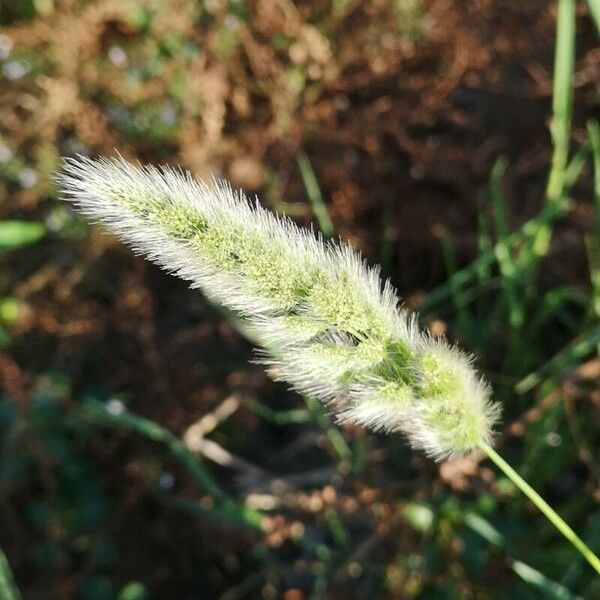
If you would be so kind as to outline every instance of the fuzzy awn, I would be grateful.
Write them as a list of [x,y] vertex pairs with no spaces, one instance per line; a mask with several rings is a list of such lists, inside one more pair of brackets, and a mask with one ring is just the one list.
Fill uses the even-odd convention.
[[311,231],[300,229],[288,219],[270,213],[222,181],[200,182],[178,169],[135,166],[120,158],[93,160],[81,157],[67,160],[58,178],[65,196],[85,214],[108,227],[135,250],[204,291],[208,297],[240,315],[262,347],[264,361],[274,366],[276,375],[301,392],[320,398],[340,422],[354,422],[378,431],[404,433],[413,446],[438,459],[464,454],[478,447],[505,473],[592,565],[600,574],[600,560],[568,525],[490,446],[491,430],[499,415],[499,407],[490,401],[490,389],[473,368],[472,359],[442,339],[434,339],[418,330],[414,316],[399,309],[398,297],[388,282],[382,285],[377,268],[368,268],[360,256],[345,244],[325,242]]
[[491,390],[472,367],[472,359],[442,339],[420,332],[412,315],[398,309],[398,297],[388,282],[382,285],[378,269],[367,267],[359,255],[346,244],[326,242],[318,235],[266,210],[222,181],[200,182],[178,169],[134,166],[122,159],[78,159],[67,159],[59,179],[66,197],[88,216],[105,225],[138,252],[201,289],[212,300],[232,310],[245,320],[263,349],[262,359],[274,367],[273,372],[300,392],[317,397],[327,405],[339,421],[358,423],[376,431],[403,432],[413,446],[438,459],[463,454],[490,440],[491,430],[499,411],[489,398]]

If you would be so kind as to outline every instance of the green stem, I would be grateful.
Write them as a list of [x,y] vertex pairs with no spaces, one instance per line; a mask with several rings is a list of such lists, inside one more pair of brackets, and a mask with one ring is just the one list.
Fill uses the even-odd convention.
[[[552,116],[550,127],[550,131],[553,144],[553,152],[550,171],[546,191],[546,200],[551,205],[560,202],[565,192],[565,177],[567,168],[571,128],[573,97],[572,80],[575,64],[576,18],[576,0],[558,0],[557,7],[556,40],[553,81]],[[540,229],[535,239],[534,249],[538,258],[547,255],[552,230],[549,225]]]
[[600,560],[571,528],[554,510],[511,466],[490,446],[484,442],[480,442],[479,446],[494,463],[537,507],[548,519],[573,545],[600,575]]
[[572,79],[575,64],[576,14],[576,2],[572,0],[558,0],[558,7],[554,74],[553,81],[553,88],[551,132],[554,148],[550,175],[547,186],[547,197],[550,202],[557,202],[563,196],[565,174],[568,158],[573,99]]

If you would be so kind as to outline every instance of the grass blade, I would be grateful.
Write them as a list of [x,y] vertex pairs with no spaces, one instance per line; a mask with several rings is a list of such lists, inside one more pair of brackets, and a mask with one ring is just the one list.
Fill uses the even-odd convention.
[[523,306],[519,298],[515,283],[519,271],[510,248],[506,241],[509,237],[510,233],[503,195],[501,187],[503,177],[507,167],[507,159],[501,158],[494,165],[491,176],[491,193],[493,204],[495,225],[499,241],[504,242],[496,246],[495,252],[502,277],[501,279],[502,285],[509,309],[509,321],[513,330],[521,329],[524,321],[524,313]]
[[[576,7],[576,0],[558,0],[558,9],[556,31],[556,42],[554,66],[552,110],[553,111],[550,128],[553,145],[553,152],[550,171],[546,191],[546,202],[552,205],[558,203],[564,197],[566,184],[566,174],[568,159],[571,128],[573,97],[572,79],[575,65]],[[552,230],[549,223],[539,230],[535,237],[534,250],[538,257],[546,255],[549,247]]]
[[588,7],[592,18],[595,23],[599,33],[600,33],[600,0],[587,0]]
[[[555,581],[551,580],[529,565],[518,560],[514,560],[509,557],[507,561],[510,567],[523,581],[545,593],[545,598],[552,598],[556,600],[585,600],[579,596],[574,594],[563,585]],[[506,550],[506,540],[502,534],[488,521],[475,513],[467,513],[465,516],[465,523],[469,528],[477,533],[492,545],[501,549]]]
[[[467,303],[464,296],[464,290],[459,286],[453,286],[451,290],[451,297],[454,309],[457,315],[457,319],[460,330],[464,333],[470,329],[471,321],[467,307]],[[450,280],[457,271],[456,258],[450,235],[445,229],[440,238],[442,250],[442,255],[445,265]]]
[[562,351],[556,355],[549,361],[539,369],[534,372],[529,374],[515,385],[515,392],[519,394],[526,393],[542,381],[543,377],[553,372],[558,375],[562,373],[571,366],[578,363],[586,356],[595,349],[600,340],[600,326],[594,328],[586,335],[574,340]]
[[303,182],[314,214],[321,232],[327,237],[331,237],[335,234],[335,229],[328,212],[315,174],[311,164],[306,154],[302,153],[297,158],[298,163]]
[[[592,152],[592,156],[594,168],[594,189],[595,211],[596,216],[594,228],[591,234],[586,236],[586,243],[590,266],[590,277],[592,285],[592,311],[596,318],[600,318],[600,124],[596,121],[590,121],[588,124],[588,135]],[[600,10],[600,2],[597,2],[599,12]]]
[[520,561],[512,561],[511,566],[514,572],[526,582],[537,588],[544,593],[544,598],[559,600],[584,600],[582,597],[575,595],[565,587],[559,583],[551,580],[535,569],[528,565]]
[[43,223],[37,222],[18,220],[4,220],[0,222],[0,252],[16,249],[37,242],[45,235],[46,229]]
[[482,253],[469,265],[458,271],[441,285],[430,292],[418,307],[421,312],[425,312],[444,301],[453,294],[457,286],[466,285],[478,277],[481,272],[495,261],[498,251],[503,251],[499,248],[505,244],[509,249],[516,245],[526,243],[536,237],[540,230],[550,225],[563,216],[571,209],[571,203],[566,196],[569,190],[576,182],[585,164],[588,153],[588,147],[582,147],[572,159],[566,172],[564,195],[558,202],[551,204],[547,203],[537,216],[529,220],[518,230],[510,234],[504,241],[500,241],[492,248]]
[[0,600],[20,600],[21,596],[18,590],[11,571],[7,558],[0,548]]
[[127,412],[117,413],[109,411],[103,403],[89,399],[84,402],[82,409],[83,416],[98,422],[112,424],[129,429],[165,446],[173,458],[183,466],[192,476],[199,486],[214,499],[214,511],[226,520],[244,524],[255,529],[260,529],[262,514],[245,506],[227,495],[220,487],[209,472],[193,453],[189,451],[180,439],[156,423],[134,414]]

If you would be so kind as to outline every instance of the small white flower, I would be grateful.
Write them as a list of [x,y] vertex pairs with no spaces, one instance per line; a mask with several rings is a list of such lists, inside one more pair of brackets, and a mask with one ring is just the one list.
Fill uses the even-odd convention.
[[135,166],[120,158],[93,160],[83,157],[67,160],[58,178],[66,199],[74,203],[85,215],[107,227],[139,253],[202,290],[212,300],[239,314],[262,345],[264,361],[273,366],[273,372],[300,392],[313,395],[328,405],[339,421],[356,423],[377,431],[404,433],[413,446],[438,459],[463,454],[490,440],[492,427],[499,415],[498,406],[490,402],[490,388],[473,369],[472,360],[457,349],[418,330],[414,316],[399,309],[398,296],[387,281],[382,285],[377,268],[368,268],[360,256],[346,244],[323,241],[321,237],[299,227],[286,218],[270,213],[219,179],[206,183],[194,180],[190,174],[174,169]]

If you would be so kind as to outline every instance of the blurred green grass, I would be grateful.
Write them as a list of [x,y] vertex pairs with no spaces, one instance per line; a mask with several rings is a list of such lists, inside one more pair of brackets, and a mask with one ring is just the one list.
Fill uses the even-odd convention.
[[[0,136],[0,262],[0,444],[0,499],[4,517],[0,538],[25,597],[50,597],[123,598],[165,597],[165,588],[188,597],[595,598],[600,590],[583,561],[516,492],[511,483],[475,461],[452,474],[411,453],[401,441],[333,427],[324,409],[308,397],[302,401],[259,378],[218,313],[161,276],[145,272],[120,250],[105,249],[89,228],[60,205],[50,179],[61,152],[108,152],[114,145],[144,159],[180,161],[197,170],[216,164],[262,192],[300,220],[314,219],[325,235],[370,231],[364,238],[371,255],[404,290],[415,291],[419,284],[402,278],[395,250],[397,190],[379,194],[378,175],[362,185],[361,193],[374,196],[374,207],[357,218],[348,187],[329,197],[329,157],[310,150],[328,142],[313,123],[303,135],[316,141],[303,150],[279,147],[313,106],[339,105],[342,129],[346,102],[357,112],[365,93],[353,72],[384,86],[351,52],[354,34],[377,40],[371,66],[395,52],[410,64],[440,20],[437,3],[399,2],[362,16],[351,2],[333,2],[331,11],[300,13],[298,29],[271,35],[244,2],[184,3],[195,24],[168,21],[173,7],[169,2],[126,3],[104,15],[76,13],[81,28],[104,26],[96,55],[86,57],[83,72],[68,73],[69,57],[58,61],[85,101],[50,125],[42,119],[24,138],[12,115],[25,110],[56,67],[26,33],[61,9],[58,2],[0,2],[1,50],[17,40],[2,59],[4,79],[11,87],[0,104],[4,118]],[[571,85],[575,40],[574,1],[559,0],[563,18],[554,81],[554,161],[543,204],[525,221],[517,208],[530,199],[505,180],[517,170],[511,158],[495,157],[477,191],[477,208],[471,233],[478,249],[466,259],[452,224],[437,229],[437,253],[447,272],[415,302],[424,323],[437,324],[476,355],[506,409],[500,442],[508,460],[548,497],[593,549],[600,550],[598,395],[600,136],[597,122],[588,123],[587,140],[571,135]],[[216,423],[209,438],[239,469],[194,456],[177,434],[214,407],[216,398],[238,385],[250,396],[236,414]],[[220,334],[197,350],[184,342],[175,357],[186,365],[206,362],[205,374],[191,380],[217,392],[199,397],[183,385],[184,397],[174,397],[162,347],[213,320]],[[573,214],[590,214],[588,196],[595,202],[593,227],[586,224],[587,272],[569,273],[570,257],[552,251],[552,233],[583,237]],[[203,42],[229,71],[224,89],[218,66],[190,73]],[[82,333],[73,335],[60,327],[75,310]],[[238,159],[257,153],[268,168],[257,178],[254,163]],[[144,353],[144,360],[112,370],[111,353],[121,361]],[[275,141],[255,146],[268,117]],[[335,81],[348,70],[349,95],[341,97]],[[214,344],[226,345],[228,354],[211,362]],[[157,298],[149,316],[145,287]],[[386,150],[360,161],[384,161]],[[446,68],[443,61],[418,68]],[[112,306],[131,301],[131,311]],[[327,81],[329,62],[338,70]],[[324,54],[323,38],[335,52]],[[221,131],[209,126],[224,118]],[[129,341],[139,329],[142,341]],[[292,203],[280,200],[291,190]],[[393,165],[382,175],[392,179]]]

